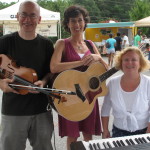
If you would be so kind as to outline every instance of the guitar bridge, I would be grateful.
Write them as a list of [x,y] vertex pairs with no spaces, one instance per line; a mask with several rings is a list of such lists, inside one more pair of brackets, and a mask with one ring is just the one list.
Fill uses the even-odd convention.
[[76,90],[76,95],[84,102],[86,99],[84,95],[83,94],[82,90],[79,85],[80,84],[76,84],[74,85]]

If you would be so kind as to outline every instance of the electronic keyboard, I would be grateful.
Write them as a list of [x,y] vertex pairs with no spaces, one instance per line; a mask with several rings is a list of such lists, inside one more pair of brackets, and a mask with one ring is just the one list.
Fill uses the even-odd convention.
[[103,149],[110,150],[150,150],[150,133],[146,133],[148,134],[143,134],[130,136],[118,137],[114,138],[102,139],[87,141],[89,142],[81,141],[71,143],[71,150],[99,150]]

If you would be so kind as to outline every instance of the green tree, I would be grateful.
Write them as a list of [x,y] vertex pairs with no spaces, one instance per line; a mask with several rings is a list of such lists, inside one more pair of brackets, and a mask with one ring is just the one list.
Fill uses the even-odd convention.
[[10,6],[14,4],[15,4],[15,2],[11,2],[10,4],[3,2],[5,3],[0,2],[0,10]]
[[72,0],[73,4],[78,4],[83,6],[88,10],[91,21],[91,23],[98,23],[99,19],[101,16],[101,12],[98,7],[94,0],[82,0],[84,1],[80,0]]
[[[150,4],[150,0],[136,0],[134,6],[129,12],[130,19],[134,21],[136,21],[144,18],[150,16],[150,10],[149,8]],[[144,27],[139,29],[142,29],[143,33],[149,36],[150,36],[149,33],[150,35],[150,28],[148,27]]]
[[149,6],[150,4],[149,0],[143,0],[145,1],[137,0],[136,0],[134,5],[129,12],[130,19],[134,20],[132,21],[136,21],[140,19],[141,19],[150,15],[150,10]]
[[133,7],[135,0],[120,0],[122,1],[118,0],[94,0],[98,7],[101,12],[101,16],[100,21],[107,20],[110,18],[112,18],[121,22],[125,22],[130,21],[130,19],[128,11]]
[[[72,2],[69,0],[59,0],[55,1],[51,0],[38,0],[37,3],[42,7],[49,10],[57,12],[61,12],[60,13],[61,22],[63,20],[63,16],[65,9],[69,7],[71,4],[72,6]],[[63,27],[61,25],[61,32],[62,38],[65,38],[69,36],[69,33],[65,31]],[[58,39],[56,38],[52,38],[51,36],[51,38],[53,41],[54,42]]]

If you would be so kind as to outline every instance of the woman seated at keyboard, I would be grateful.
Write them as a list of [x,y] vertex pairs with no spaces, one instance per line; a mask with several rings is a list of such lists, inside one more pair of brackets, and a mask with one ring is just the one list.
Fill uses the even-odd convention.
[[119,71],[119,69],[123,71],[123,74],[116,76],[111,78],[107,85],[107,86],[109,90],[108,94],[104,97],[104,102],[102,108],[102,117],[103,133],[102,137],[107,138],[111,137],[108,128],[110,111],[112,107],[112,113],[114,117],[113,127],[112,132],[112,137],[117,137],[133,135],[148,133],[150,133],[150,77],[142,74],[141,72],[145,70],[150,68],[150,65],[148,61],[143,55],[141,51],[136,47],[129,47],[117,53],[115,57],[115,66]]

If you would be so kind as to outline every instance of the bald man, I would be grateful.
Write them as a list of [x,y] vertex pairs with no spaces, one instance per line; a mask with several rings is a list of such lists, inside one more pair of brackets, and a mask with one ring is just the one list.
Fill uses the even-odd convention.
[[[53,150],[51,142],[51,139],[54,127],[53,126],[53,120],[51,112],[46,110],[48,103],[48,99],[47,95],[36,91],[30,91],[25,95],[20,94],[17,90],[8,85],[16,80],[14,79],[5,78],[5,79],[0,80],[0,88],[3,92],[2,105],[2,123],[1,121],[2,131],[0,143],[0,150],[25,150],[26,146],[26,140],[29,139],[30,143],[34,150]],[[5,35],[0,38],[0,54],[4,54],[10,57],[16,61],[18,65],[34,69],[38,77],[37,81],[33,83],[37,86],[44,87],[48,84],[50,71],[49,67],[52,54],[54,49],[53,44],[50,40],[36,33],[36,26],[40,23],[41,19],[40,12],[40,8],[38,4],[32,1],[27,0],[21,3],[17,15],[17,19],[20,26],[20,30],[11,34]]]

